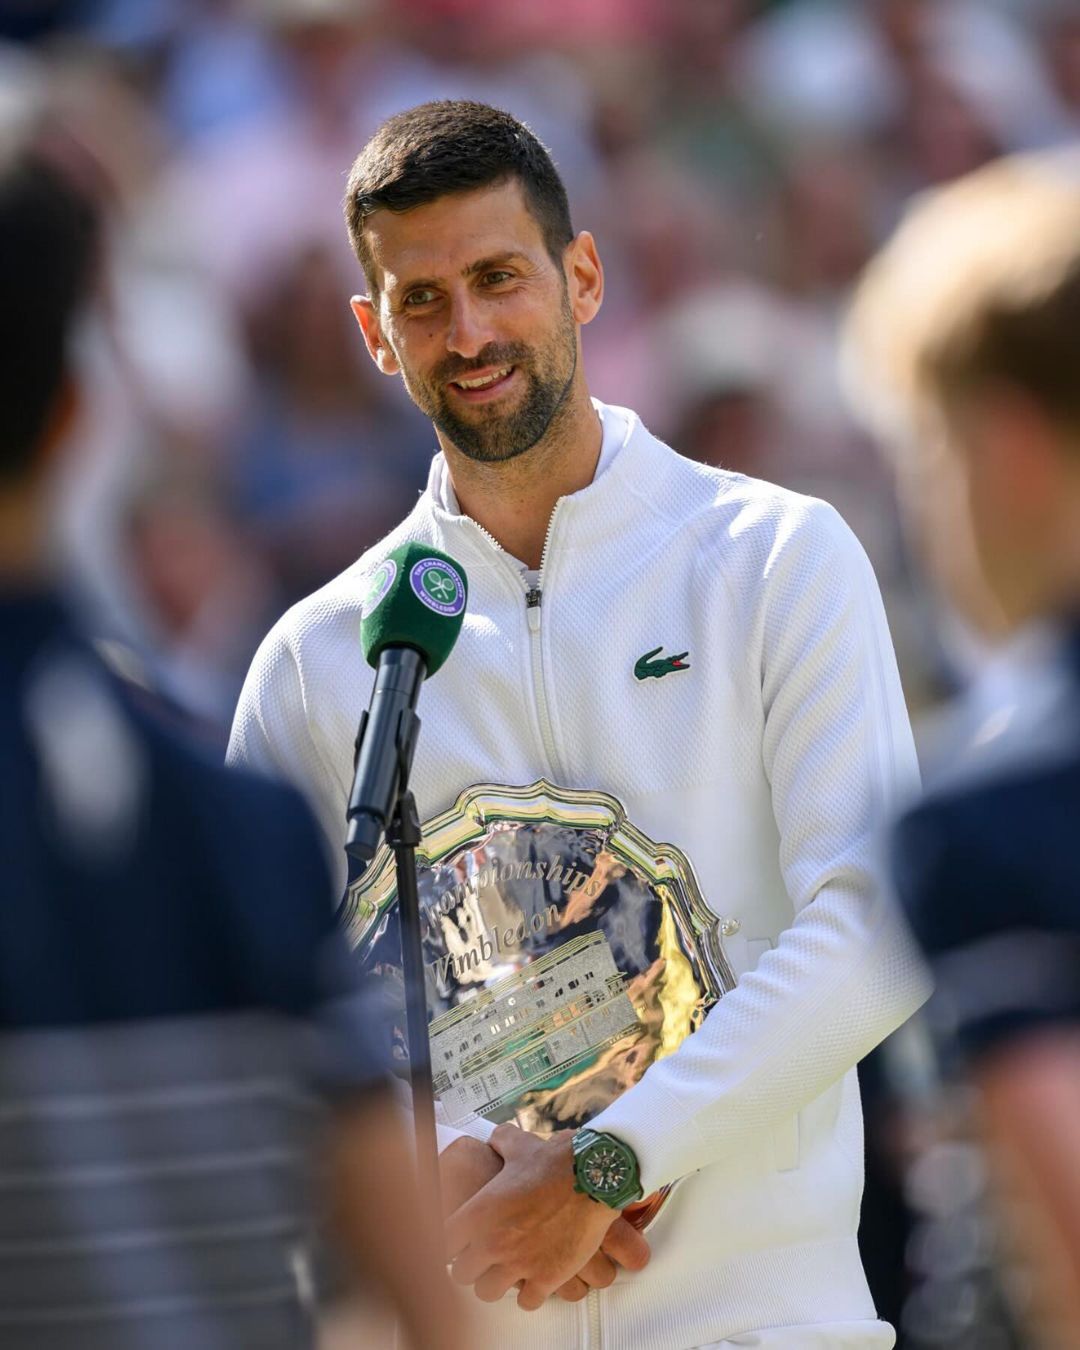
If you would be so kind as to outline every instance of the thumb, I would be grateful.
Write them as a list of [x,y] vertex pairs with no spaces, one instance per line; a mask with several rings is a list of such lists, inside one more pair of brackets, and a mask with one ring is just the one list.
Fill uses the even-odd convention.
[[601,1245],[602,1252],[627,1270],[636,1271],[643,1269],[650,1259],[651,1250],[644,1236],[625,1219],[620,1216],[612,1223]]

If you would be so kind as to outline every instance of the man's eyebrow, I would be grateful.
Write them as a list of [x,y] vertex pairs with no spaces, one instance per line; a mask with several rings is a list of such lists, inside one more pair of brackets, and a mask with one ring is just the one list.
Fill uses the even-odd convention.
[[471,263],[463,269],[461,276],[466,277],[497,268],[501,265],[522,259],[524,255],[515,251],[509,250],[504,252],[488,256]]

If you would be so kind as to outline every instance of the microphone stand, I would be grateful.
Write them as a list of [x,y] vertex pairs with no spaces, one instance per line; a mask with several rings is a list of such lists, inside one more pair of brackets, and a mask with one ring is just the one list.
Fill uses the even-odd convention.
[[442,1210],[427,1009],[415,852],[422,838],[418,809],[408,781],[420,720],[413,712],[403,712],[399,721],[397,742],[399,796],[385,836],[395,858],[399,920],[406,999],[406,1021],[417,1159],[417,1173],[422,1195],[433,1205],[441,1229]]

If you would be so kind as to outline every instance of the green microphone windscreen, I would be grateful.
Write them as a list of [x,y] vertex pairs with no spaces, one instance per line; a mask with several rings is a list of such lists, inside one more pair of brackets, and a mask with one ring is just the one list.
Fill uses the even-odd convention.
[[429,676],[441,667],[453,647],[462,626],[468,591],[466,575],[461,565],[437,549],[418,543],[409,543],[392,550],[374,570],[362,605],[361,640],[365,656],[371,667],[377,667],[380,653],[388,647],[405,646],[415,649],[423,656]]

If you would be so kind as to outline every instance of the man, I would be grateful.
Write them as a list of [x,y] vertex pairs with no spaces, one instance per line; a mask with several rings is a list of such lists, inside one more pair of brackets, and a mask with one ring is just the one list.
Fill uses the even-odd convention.
[[367,577],[395,543],[421,539],[462,560],[471,581],[465,627],[450,660],[423,692],[424,727],[411,781],[426,820],[475,783],[523,785],[539,779],[617,796],[637,827],[688,852],[713,910],[725,917],[727,955],[742,979],[686,1041],[591,1122],[627,1152],[645,1194],[685,1177],[649,1231],[650,1260],[613,1209],[574,1188],[574,1135],[541,1140],[504,1124],[483,1143],[442,1127],[444,1185],[456,1209],[446,1229],[454,1276],[494,1306],[485,1322],[498,1345],[682,1350],[715,1343],[789,1347],[893,1345],[892,1330],[876,1319],[855,1248],[863,1165],[855,1062],[912,1011],[923,995],[916,963],[895,944],[870,876],[872,824],[897,787],[915,774],[911,738],[881,606],[868,561],[828,506],[684,460],[652,438],[631,412],[589,399],[580,334],[602,304],[603,271],[592,235],[572,232],[566,194],[545,149],[510,115],[472,102],[424,104],[389,119],[359,154],[347,184],[346,219],[369,289],[352,303],[371,357],[433,420],[440,448],[419,506],[385,541],[278,623],[256,656],[234,724],[231,756],[288,775],[306,791],[339,857],[356,724],[371,689],[355,635]]
[[1035,1317],[1051,1346],[1080,1344],[1080,878],[1075,832],[1080,810],[1080,454],[1080,165],[1074,153],[1002,160],[920,201],[867,272],[854,301],[847,340],[861,402],[893,445],[912,529],[946,598],[983,637],[1007,642],[961,719],[954,759],[960,762],[900,824],[894,848],[898,885],[917,934],[935,963],[940,991],[935,1001],[948,1028],[947,1043],[973,1076],[992,1157],[1015,1199],[1015,1238],[1037,1293]]
[[[64,172],[63,140],[5,124],[0,155],[0,595],[0,1226],[0,1344],[56,1350],[198,1350],[201,1346],[296,1350],[316,1340],[307,1256],[312,1236],[316,1147],[325,1153],[341,1250],[350,1265],[391,1301],[415,1347],[461,1350],[467,1344],[432,1242],[419,1220],[399,1123],[363,1035],[351,959],[332,923],[333,900],[322,842],[308,811],[293,791],[217,767],[173,737],[105,668],[69,618],[46,569],[50,469],[77,416],[78,390],[66,349],[97,266],[97,221],[91,204]],[[425,1280],[425,1300],[414,1299],[416,1278]]]

